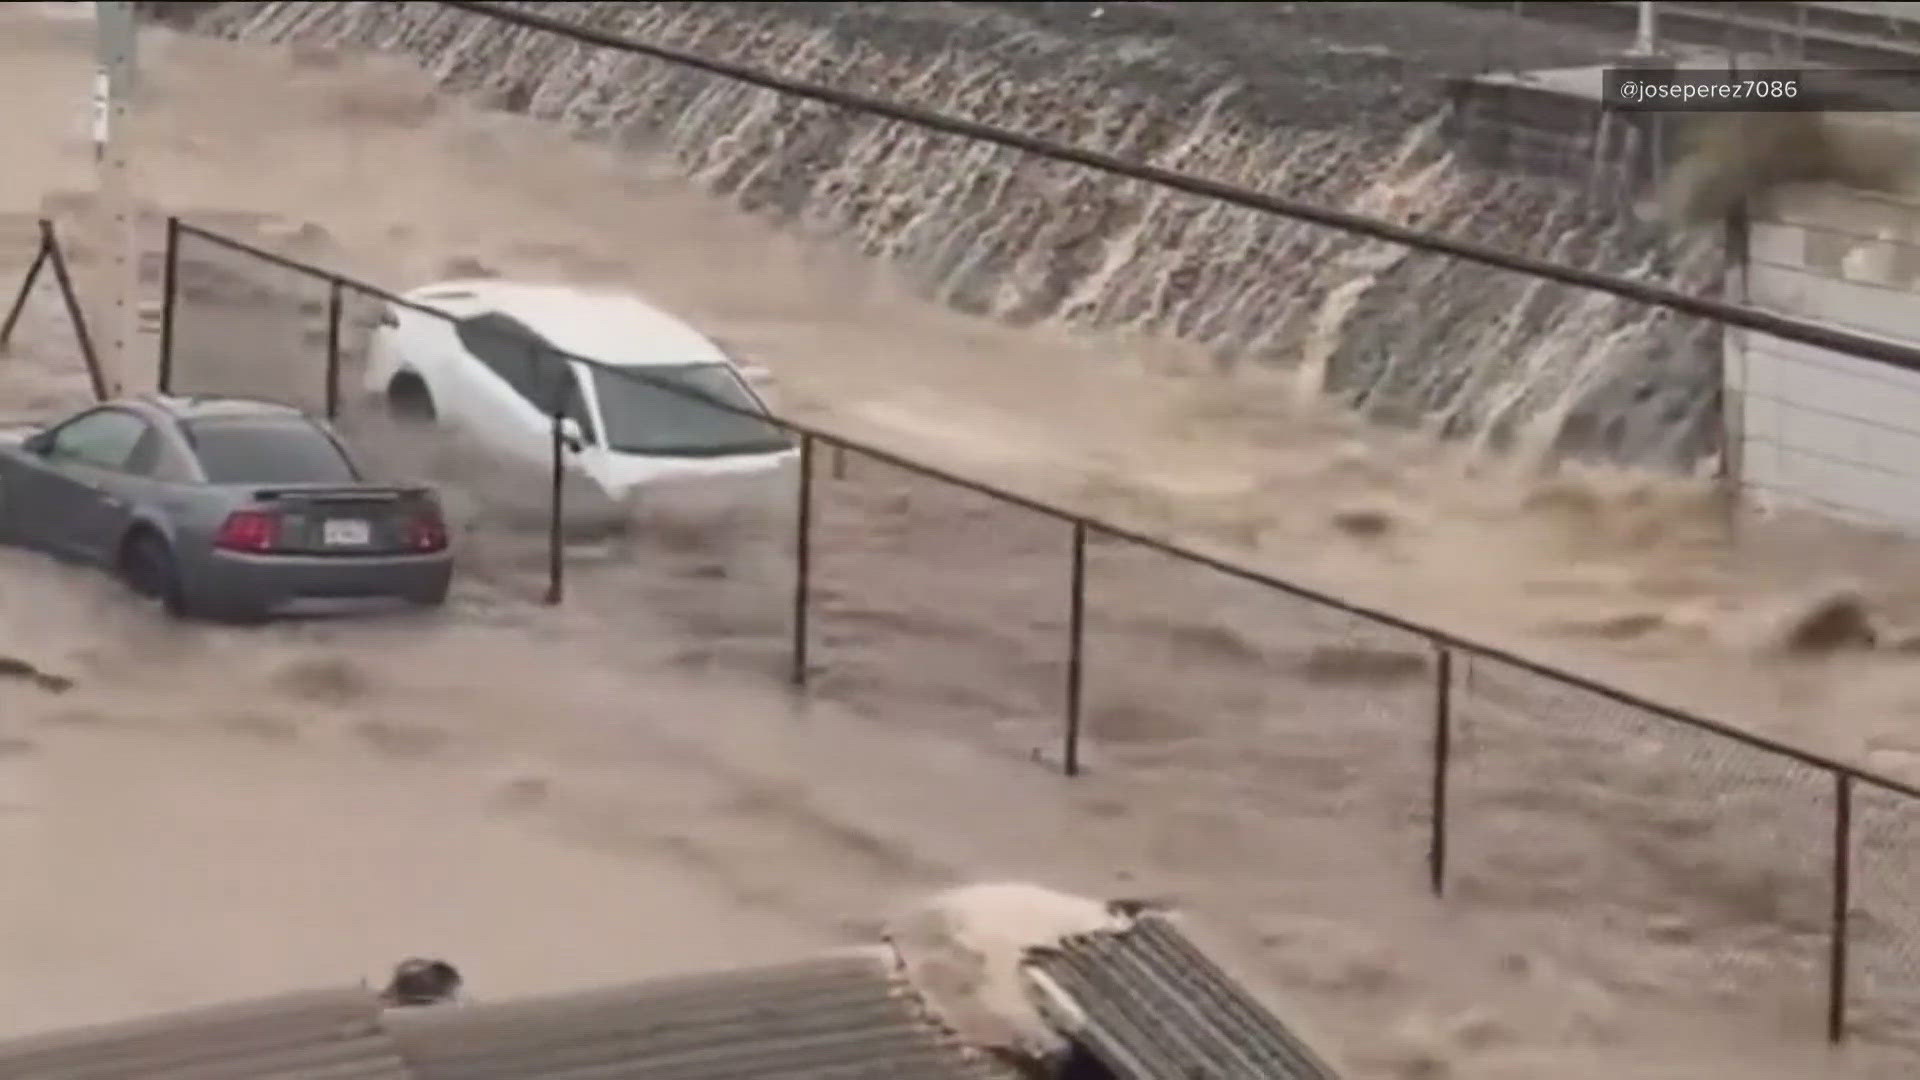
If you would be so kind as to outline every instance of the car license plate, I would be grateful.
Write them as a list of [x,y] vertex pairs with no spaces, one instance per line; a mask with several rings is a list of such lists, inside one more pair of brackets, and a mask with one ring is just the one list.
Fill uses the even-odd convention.
[[322,538],[325,546],[365,546],[370,540],[370,525],[365,519],[329,519],[323,522]]

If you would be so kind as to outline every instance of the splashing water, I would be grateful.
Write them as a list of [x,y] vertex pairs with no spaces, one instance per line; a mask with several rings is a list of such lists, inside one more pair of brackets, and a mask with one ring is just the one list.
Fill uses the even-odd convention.
[[[1717,328],[1575,289],[1417,253],[777,95],[423,3],[268,3],[218,6],[200,24],[221,34],[323,47],[382,47],[417,56],[444,86],[617,142],[666,144],[699,183],[808,233],[834,235],[896,265],[950,306],[1022,323],[1052,322],[1170,336],[1202,345],[1222,362],[1292,365],[1305,391],[1332,395],[1377,419],[1506,446],[1687,470],[1716,451]],[[530,4],[605,30],[931,107],[1173,168],[1567,262],[1701,289],[1719,272],[1714,243],[1667,236],[1588,184],[1486,173],[1457,161],[1439,134],[1444,107],[1433,76],[1482,62],[1488,25],[1481,13],[1402,4],[1388,27],[1351,4],[1158,6],[1083,4]],[[1607,55],[1608,45],[1567,31],[1520,28],[1532,63],[1584,63]]]

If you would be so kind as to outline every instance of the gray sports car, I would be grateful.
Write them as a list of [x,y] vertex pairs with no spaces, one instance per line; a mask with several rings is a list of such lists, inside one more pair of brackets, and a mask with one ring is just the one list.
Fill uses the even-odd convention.
[[107,402],[45,427],[0,429],[0,540],[105,567],[176,615],[245,620],[370,599],[393,599],[438,606],[448,594],[453,559],[438,497],[431,489],[370,483],[328,427],[289,406],[237,398],[140,396]]

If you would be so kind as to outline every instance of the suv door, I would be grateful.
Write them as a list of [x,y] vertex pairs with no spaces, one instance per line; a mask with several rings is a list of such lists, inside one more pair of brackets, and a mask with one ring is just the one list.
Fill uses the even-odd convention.
[[549,346],[530,328],[501,312],[487,312],[461,320],[455,328],[461,346],[471,359],[466,366],[483,368],[468,378],[473,390],[470,407],[475,422],[483,428],[476,435],[521,459],[541,463],[549,458],[549,422],[542,402],[541,376],[555,363]]

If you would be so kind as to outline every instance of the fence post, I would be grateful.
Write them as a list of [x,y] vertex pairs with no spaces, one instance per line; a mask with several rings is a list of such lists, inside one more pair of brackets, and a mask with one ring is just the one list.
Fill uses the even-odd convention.
[[793,606],[790,679],[794,687],[805,687],[808,680],[809,611],[810,607],[812,529],[813,478],[816,443],[813,433],[803,433],[801,438],[797,497],[795,571]]
[[1851,902],[1853,800],[1854,778],[1850,773],[1836,770],[1832,893],[1831,932],[1828,978],[1828,1038],[1830,1043],[1839,1044],[1845,1037],[1849,923]]
[[40,243],[5,318],[0,324],[0,349],[9,344],[13,332],[40,273],[49,256],[50,232],[47,224],[43,219]]
[[1433,760],[1431,799],[1431,829],[1429,859],[1430,883],[1434,896],[1443,896],[1446,882],[1448,830],[1448,787],[1452,746],[1452,667],[1453,651],[1445,645],[1436,645]]
[[1082,718],[1086,549],[1087,529],[1085,520],[1076,518],[1073,523],[1071,546],[1069,617],[1069,645],[1064,742],[1062,754],[1063,773],[1069,777],[1077,776],[1080,770],[1079,753]]
[[166,224],[166,234],[163,263],[162,299],[158,364],[157,388],[161,394],[170,394],[173,371],[173,351],[178,283],[180,232],[180,219],[176,216],[168,216]]
[[109,388],[86,323],[85,313],[81,307],[70,277],[65,259],[50,221],[42,220],[41,227],[48,257],[75,331],[77,341],[87,368],[91,385],[96,401],[104,401],[109,395]]
[[560,605],[564,596],[563,504],[565,438],[563,429],[564,405],[557,397],[551,412],[551,473],[549,529],[549,581],[544,603],[551,606]]
[[339,382],[340,370],[341,326],[343,314],[343,285],[339,278],[329,278],[329,287],[326,343],[325,394],[325,414],[329,420],[337,419],[339,410],[340,388]]

